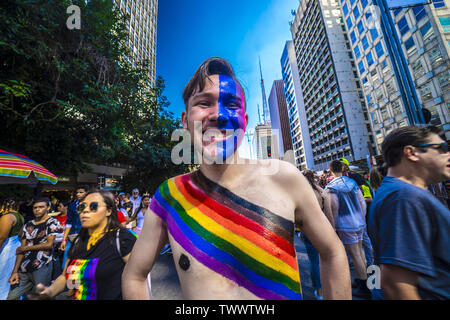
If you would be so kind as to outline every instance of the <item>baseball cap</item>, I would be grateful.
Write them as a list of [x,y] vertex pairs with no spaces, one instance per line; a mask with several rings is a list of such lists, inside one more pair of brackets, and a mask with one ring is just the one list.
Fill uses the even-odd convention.
[[349,164],[348,160],[344,158],[340,158],[339,161],[340,162],[348,166],[349,166]]
[[125,193],[124,192],[120,192],[119,195],[120,197],[120,195],[124,195]]

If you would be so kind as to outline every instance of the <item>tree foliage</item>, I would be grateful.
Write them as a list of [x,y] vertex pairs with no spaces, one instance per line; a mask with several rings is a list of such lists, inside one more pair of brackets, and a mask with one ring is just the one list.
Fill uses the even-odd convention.
[[[80,1],[54,0],[3,0],[0,6],[0,117],[2,121],[0,128],[0,145],[4,149],[24,154],[39,162],[57,175],[74,175],[86,169],[84,162],[94,162],[104,164],[116,162],[132,165],[140,171],[157,168],[163,173],[173,171],[170,160],[171,132],[180,125],[167,110],[169,103],[163,95],[164,83],[160,77],[152,83],[147,72],[147,62],[133,65],[129,58],[127,21],[118,8],[114,8],[113,1],[103,0]],[[73,4],[81,8],[81,29],[69,30],[66,25],[68,7]]]

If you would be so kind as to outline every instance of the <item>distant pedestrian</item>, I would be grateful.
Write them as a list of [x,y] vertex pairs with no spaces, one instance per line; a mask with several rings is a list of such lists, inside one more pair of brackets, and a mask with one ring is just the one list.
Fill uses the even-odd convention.
[[132,194],[130,198],[129,199],[132,203],[133,205],[132,210],[130,214],[130,218],[132,215],[139,206],[140,206],[142,198],[139,194],[139,190],[138,188],[134,188],[132,191]]
[[375,263],[381,267],[381,288],[386,299],[404,299],[450,299],[450,210],[427,190],[429,184],[438,183],[450,179],[450,156],[447,143],[443,139],[443,131],[435,126],[408,126],[395,129],[389,133],[382,144],[382,152],[388,168],[387,174],[376,194],[369,215],[369,232],[373,240],[375,255]]
[[142,228],[144,221],[145,215],[149,212],[150,212],[149,206],[150,202],[150,197],[146,195],[144,195],[141,199],[141,203],[139,207],[135,210],[131,218],[131,221],[136,221],[136,225],[134,229],[134,230],[138,236],[139,235],[142,229]]
[[365,256],[362,247],[363,234],[366,226],[365,219],[366,205],[363,195],[356,182],[352,179],[343,175],[343,165],[337,160],[333,160],[330,164],[330,170],[335,178],[327,185],[326,189],[329,193],[331,201],[331,206],[335,223],[335,228],[351,259],[354,265],[357,278],[355,280],[357,287],[353,291],[353,295],[367,299],[371,298],[371,293],[366,284],[367,274]]

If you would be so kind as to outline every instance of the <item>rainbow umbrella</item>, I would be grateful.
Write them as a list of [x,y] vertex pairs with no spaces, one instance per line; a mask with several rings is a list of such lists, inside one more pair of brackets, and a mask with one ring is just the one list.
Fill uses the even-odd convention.
[[58,179],[57,177],[41,165],[33,160],[25,156],[8,152],[0,149],[0,184],[30,184],[38,182],[49,182],[53,184],[57,183]]

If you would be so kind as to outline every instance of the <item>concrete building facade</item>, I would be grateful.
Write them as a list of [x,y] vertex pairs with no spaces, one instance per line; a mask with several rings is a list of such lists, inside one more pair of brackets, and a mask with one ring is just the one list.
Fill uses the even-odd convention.
[[[447,1],[434,1],[429,5],[424,5],[405,8],[400,8],[390,11],[396,27],[404,55],[408,63],[410,75],[415,84],[415,89],[419,100],[422,106],[431,112],[431,123],[442,126],[446,132],[447,138],[450,138],[449,110],[450,106],[449,42],[450,38],[450,13]],[[339,0],[346,28],[350,37],[349,41],[362,85],[365,99],[369,110],[371,126],[375,137],[377,153],[380,153],[380,146],[386,135],[395,128],[411,124],[408,120],[404,100],[400,93],[398,79],[394,72],[392,60],[387,51],[385,40],[377,22],[377,12],[370,0]]]
[[289,126],[288,114],[285,96],[284,91],[283,80],[274,80],[269,97],[268,103],[269,107],[272,131],[274,138],[278,135],[278,144],[279,148],[278,152],[280,157],[284,157],[284,153],[289,150],[292,150],[291,134]]
[[127,58],[131,64],[136,65],[136,62],[145,60],[149,60],[149,67],[148,72],[153,83],[156,81],[156,62],[157,22],[158,0],[114,0],[116,4],[124,14],[128,15],[127,28],[129,32],[129,37],[127,45],[131,52],[131,56]]
[[296,55],[299,76],[311,145],[314,164],[314,170],[328,169],[329,161],[343,157],[350,161],[364,159],[371,153],[373,148],[367,111],[351,51],[346,41],[347,36],[338,1],[334,0],[301,0],[294,19],[291,25],[291,29]]

